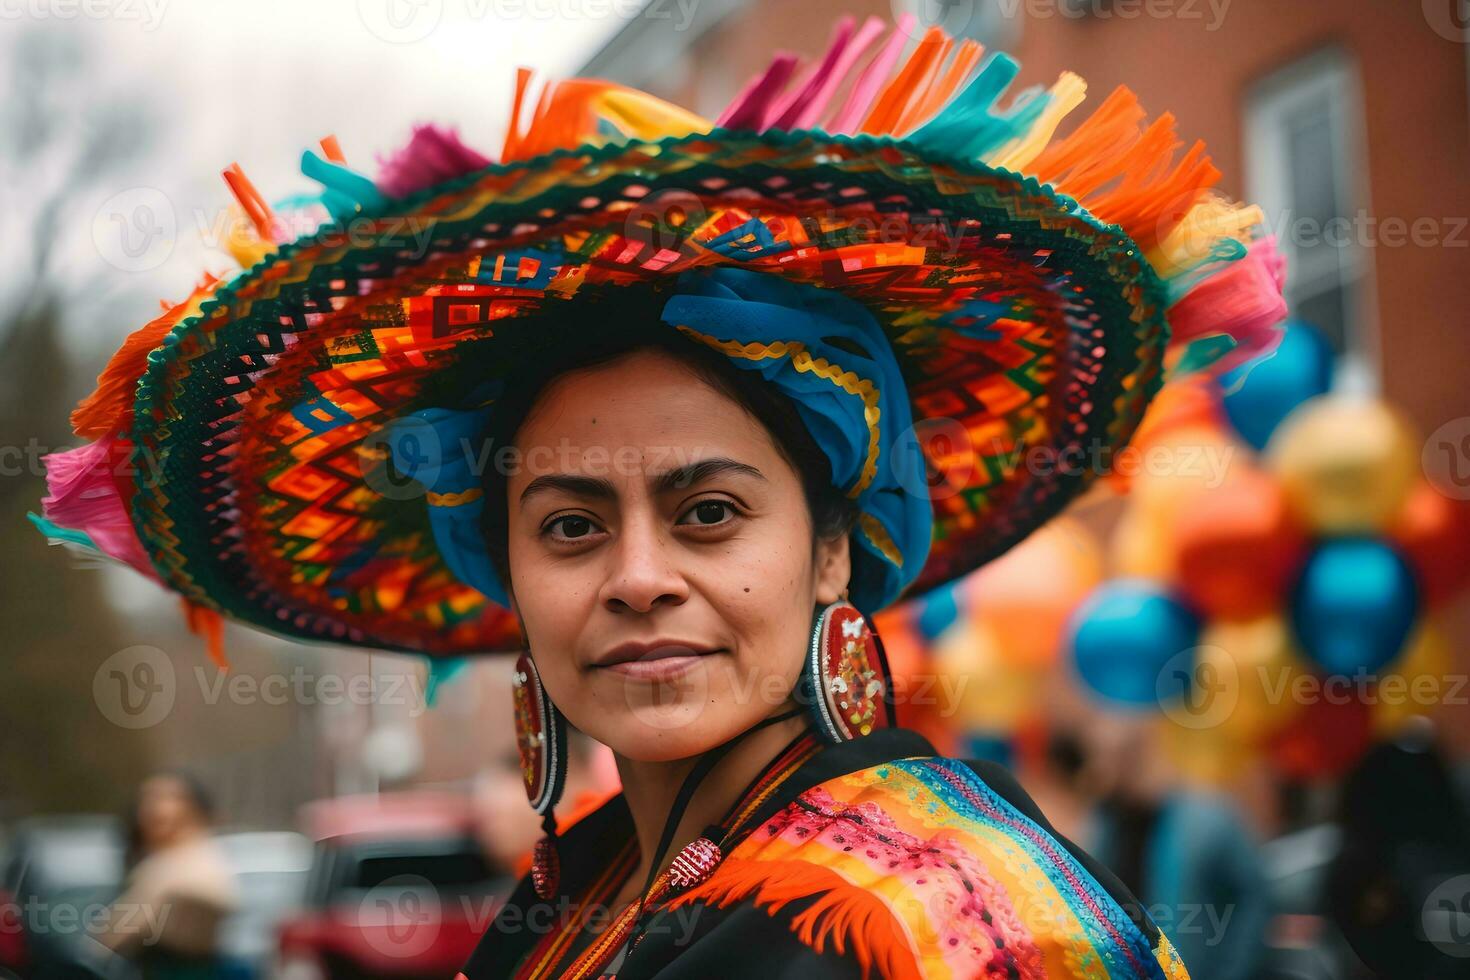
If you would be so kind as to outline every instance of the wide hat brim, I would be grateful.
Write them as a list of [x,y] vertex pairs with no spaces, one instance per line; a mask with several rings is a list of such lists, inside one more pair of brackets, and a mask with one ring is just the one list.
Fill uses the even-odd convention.
[[[1049,519],[1086,487],[1091,469],[1029,465],[1034,459],[1083,460],[1098,446],[1124,446],[1161,381],[1167,329],[1163,288],[1131,240],[1035,182],[973,164],[927,159],[899,141],[808,133],[720,133],[564,153],[487,170],[394,207],[346,237],[307,236],[220,290],[157,351],[139,385],[131,438],[139,469],[131,516],[163,580],[194,602],[287,636],[441,654],[518,648],[521,636],[512,614],[453,578],[429,535],[422,494],[404,493],[387,473],[381,431],[395,420],[455,397],[433,379],[473,351],[476,365],[493,364],[496,340],[534,326],[537,306],[548,293],[571,295],[588,282],[633,285],[697,266],[734,263],[842,292],[864,303],[884,327],[907,375],[918,444],[929,456],[935,529],[930,555],[910,592],[920,592],[973,570]],[[707,244],[754,218],[770,233],[732,252]],[[430,244],[415,249],[409,233],[432,227]]]
[[[515,615],[454,575],[434,542],[425,488],[404,484],[385,439],[394,424],[430,409],[474,409],[477,390],[535,355],[537,313],[548,303],[652,284],[692,270],[730,265],[841,293],[862,304],[882,328],[901,371],[926,478],[908,491],[929,497],[933,529],[921,569],[903,569],[909,597],[958,578],[1006,550],[1081,494],[1132,436],[1166,371],[1267,349],[1281,314],[1279,260],[1248,231],[1260,214],[1212,195],[1215,172],[1198,144],[1181,158],[1169,119],[1146,126],[1132,94],[1120,89],[1068,138],[1051,140],[1061,119],[1083,99],[1080,79],[1065,74],[1050,93],[1026,92],[1004,111],[995,104],[1017,66],[999,55],[971,77],[979,52],[931,30],[903,67],[895,67],[901,29],[857,80],[855,94],[823,129],[781,129],[780,119],[823,116],[836,76],[859,65],[841,53],[876,31],[843,23],[821,68],[790,95],[780,58],[713,126],[642,93],[577,79],[544,96],[527,131],[512,127],[499,165],[431,132],[416,159],[431,163],[397,192],[308,154],[302,168],[328,186],[320,200],[339,221],[251,253],[253,268],[226,283],[213,281],[130,338],[73,419],[77,432],[99,441],[52,462],[44,530],[119,558],[178,592],[207,625],[226,616],[288,637],[445,656],[520,648]],[[261,229],[269,215],[237,169],[226,177]],[[883,553],[885,527],[867,519],[853,532]],[[610,140],[598,129],[610,120],[624,132]]]

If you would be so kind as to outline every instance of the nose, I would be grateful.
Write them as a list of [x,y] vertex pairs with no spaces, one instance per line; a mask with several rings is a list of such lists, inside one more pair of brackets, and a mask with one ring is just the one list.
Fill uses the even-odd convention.
[[621,529],[609,552],[611,563],[599,596],[605,607],[614,612],[651,612],[658,604],[677,605],[688,599],[688,584],[678,568],[673,551],[676,546],[663,531],[657,520],[646,516],[636,516],[629,519]]

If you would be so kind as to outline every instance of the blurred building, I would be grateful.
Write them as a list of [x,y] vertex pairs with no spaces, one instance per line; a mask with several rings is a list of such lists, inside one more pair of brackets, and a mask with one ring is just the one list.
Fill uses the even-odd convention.
[[1022,63],[1021,85],[1048,85],[1065,69],[1088,80],[1091,105],[1126,82],[1152,112],[1172,111],[1185,138],[1204,138],[1224,174],[1223,191],[1264,205],[1291,264],[1289,296],[1294,312],[1330,333],[1353,383],[1375,389],[1405,408],[1426,435],[1448,421],[1470,414],[1470,397],[1453,366],[1470,362],[1470,334],[1462,324],[1470,301],[1470,211],[1470,29],[1461,0],[1373,3],[1332,0],[969,0],[706,0],[681,19],[672,3],[656,0],[590,61],[583,73],[636,85],[713,116],[780,47],[809,59],[823,52],[832,23],[844,13],[889,18],[911,11],[920,26],[934,25],[1014,54]]

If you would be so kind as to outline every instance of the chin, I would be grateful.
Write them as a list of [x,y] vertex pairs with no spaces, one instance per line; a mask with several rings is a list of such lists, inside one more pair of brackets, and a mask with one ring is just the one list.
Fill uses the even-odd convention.
[[727,716],[706,702],[677,702],[672,704],[642,709],[629,709],[619,712],[617,716],[600,718],[598,724],[582,730],[623,758],[640,762],[666,762],[698,756],[730,739],[754,723]]

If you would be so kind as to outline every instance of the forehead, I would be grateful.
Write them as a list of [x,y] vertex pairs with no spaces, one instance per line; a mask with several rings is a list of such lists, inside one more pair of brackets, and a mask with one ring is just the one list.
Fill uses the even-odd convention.
[[[516,438],[517,448],[526,453],[537,447],[553,447],[558,463],[573,465],[614,452],[635,452],[651,457],[676,453],[680,458],[664,462],[677,466],[711,456],[769,459],[779,453],[769,432],[741,403],[700,376],[691,366],[660,350],[639,350],[607,363],[571,371],[558,377],[539,394]],[[661,469],[650,458],[646,465]]]

